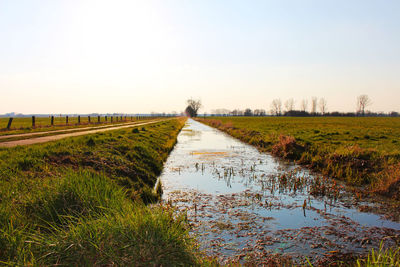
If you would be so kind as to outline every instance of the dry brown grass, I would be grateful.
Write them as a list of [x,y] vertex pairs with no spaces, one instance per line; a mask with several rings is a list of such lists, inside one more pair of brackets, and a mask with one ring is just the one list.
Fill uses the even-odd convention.
[[371,188],[374,188],[373,191],[374,192],[390,197],[396,200],[400,200],[400,163],[396,163],[398,164],[393,164],[389,166],[379,173],[379,176],[382,178]]

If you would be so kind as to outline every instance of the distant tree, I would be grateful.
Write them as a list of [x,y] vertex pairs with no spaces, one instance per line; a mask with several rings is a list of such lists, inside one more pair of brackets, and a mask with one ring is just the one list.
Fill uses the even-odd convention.
[[251,109],[250,108],[246,108],[248,109],[245,109],[244,116],[253,116],[253,113]]
[[325,98],[320,98],[319,103],[320,112],[321,112],[323,116],[326,112],[327,110],[327,102]]
[[292,98],[288,99],[285,103],[285,105],[286,111],[290,111],[294,110],[294,100],[295,99]]
[[280,116],[282,113],[282,103],[280,99],[274,99],[271,104],[271,114],[273,115]]
[[358,96],[357,101],[357,113],[362,113],[360,114],[365,115],[365,108],[370,105],[372,104],[372,102],[368,95],[363,94],[363,95]]
[[265,116],[266,113],[264,109],[255,109],[253,113],[254,116]]
[[261,116],[265,116],[266,115],[266,111],[264,109],[260,109],[259,112],[259,114],[257,115]]
[[185,112],[186,116],[191,117],[195,117],[196,115],[195,111],[194,110],[191,106],[187,106],[185,110]]
[[314,115],[316,114],[317,110],[318,99],[316,97],[312,97],[311,104],[311,114]]
[[301,117],[305,117],[311,115],[308,112],[299,110],[293,110],[289,111],[285,111],[284,116]]
[[305,112],[307,110],[308,106],[308,100],[307,99],[303,99],[301,103],[301,111]]
[[228,115],[230,112],[230,110],[223,108],[219,108],[221,109],[217,109],[213,110],[213,113],[219,115]]
[[200,100],[189,99],[188,101],[187,99],[187,105],[188,105],[185,110],[186,115],[192,117],[196,117],[198,113],[198,111],[201,107],[202,105]]
[[240,110],[236,109],[232,111],[231,114],[233,116],[238,116],[239,115],[239,111]]

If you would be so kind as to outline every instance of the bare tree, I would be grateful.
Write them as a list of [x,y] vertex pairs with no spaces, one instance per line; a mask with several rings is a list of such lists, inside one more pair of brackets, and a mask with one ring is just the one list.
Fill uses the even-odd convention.
[[290,111],[294,110],[294,100],[295,99],[292,98],[288,99],[285,103],[285,105],[286,111]]
[[186,114],[191,117],[196,117],[198,113],[198,110],[202,107],[201,100],[188,99],[190,100],[187,100],[187,105],[188,105],[186,109],[185,110]]
[[317,110],[318,99],[316,97],[312,97],[311,106],[311,112],[314,116],[316,114]]
[[274,99],[271,104],[271,114],[273,115],[280,116],[282,111],[282,103],[280,99]]
[[215,109],[211,110],[212,114],[221,115],[226,115],[230,114],[231,111],[230,110],[223,108],[219,108],[221,109]]
[[365,108],[370,105],[372,104],[372,102],[368,95],[363,94],[363,95],[358,96],[357,101],[357,113],[362,113],[360,114],[365,115]]
[[320,112],[321,112],[323,116],[326,112],[327,110],[327,102],[325,98],[320,98],[319,103]]
[[303,99],[301,103],[301,109],[304,113],[307,109],[308,105],[308,100],[307,99]]
[[253,111],[253,115],[256,116],[265,116],[265,112],[266,113],[264,109],[256,109]]

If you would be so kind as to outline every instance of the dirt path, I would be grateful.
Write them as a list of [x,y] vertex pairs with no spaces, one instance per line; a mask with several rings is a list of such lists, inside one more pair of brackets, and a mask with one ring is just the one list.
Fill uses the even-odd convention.
[[94,129],[86,131],[82,131],[70,133],[61,134],[34,138],[19,140],[4,142],[0,143],[0,147],[11,147],[27,145],[42,143],[58,140],[65,138],[70,137],[85,135],[114,130],[145,125],[163,121],[162,119],[160,120],[156,120],[140,123],[132,123],[132,124],[114,127],[101,127]]
[[72,132],[85,131],[91,129],[97,129],[113,127],[125,125],[129,125],[138,123],[138,120],[134,122],[124,123],[110,124],[99,126],[83,127],[63,129],[50,131],[44,131],[25,133],[20,134],[2,135],[0,136],[0,140],[5,139],[23,137],[28,137],[33,136],[50,134],[55,133],[63,133]]

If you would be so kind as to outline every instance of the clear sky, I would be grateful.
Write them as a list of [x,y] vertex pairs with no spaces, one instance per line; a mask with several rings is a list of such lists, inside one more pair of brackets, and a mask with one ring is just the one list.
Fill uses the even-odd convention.
[[286,99],[295,98],[297,108],[303,98],[323,97],[327,100],[328,111],[354,111],[357,95],[368,94],[374,103],[368,109],[375,111],[400,111],[400,0],[282,0],[276,1],[258,0],[158,0],[125,1],[113,0],[0,0],[0,112],[44,113],[169,112],[185,109],[185,100],[191,97],[201,99],[206,112],[218,108],[263,108],[269,111],[271,101],[275,98]]

